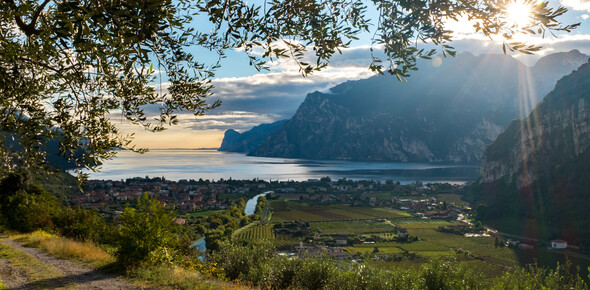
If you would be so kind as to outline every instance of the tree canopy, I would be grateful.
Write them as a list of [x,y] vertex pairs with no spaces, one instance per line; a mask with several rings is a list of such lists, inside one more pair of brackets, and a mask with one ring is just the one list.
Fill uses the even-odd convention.
[[[388,72],[402,79],[415,69],[417,59],[430,57],[438,52],[453,55],[452,34],[445,26],[448,20],[463,17],[477,20],[474,29],[488,36],[498,35],[504,39],[504,48],[530,54],[540,48],[512,41],[512,35],[519,33],[544,35],[553,31],[569,31],[578,25],[563,25],[556,18],[566,12],[564,7],[550,8],[546,2],[536,4],[529,0],[523,0],[532,10],[530,24],[520,26],[509,22],[505,10],[511,1],[483,0],[365,0],[265,0],[250,2],[243,0],[108,0],[2,0],[0,4],[0,106],[1,154],[4,171],[17,163],[26,166],[43,166],[49,140],[59,140],[61,154],[81,165],[91,167],[112,156],[116,147],[135,149],[131,142],[132,136],[122,134],[112,119],[127,120],[148,130],[159,131],[176,124],[178,112],[191,112],[197,117],[220,105],[219,101],[211,102],[212,88],[211,81],[220,62],[208,65],[190,51],[196,47],[217,53],[220,60],[228,50],[239,49],[248,55],[251,65],[258,69],[266,69],[266,61],[284,58],[296,59],[302,74],[306,75],[326,67],[331,57],[347,46],[362,33],[374,32],[371,51],[383,50],[385,59],[374,56],[369,68],[378,73]],[[376,10],[378,18],[371,22],[366,14],[371,8]],[[433,43],[436,49],[422,49],[418,43]],[[154,108],[159,112],[155,118],[146,113],[147,108]],[[313,62],[304,61],[309,53],[315,57]],[[201,27],[203,20],[209,24]]]

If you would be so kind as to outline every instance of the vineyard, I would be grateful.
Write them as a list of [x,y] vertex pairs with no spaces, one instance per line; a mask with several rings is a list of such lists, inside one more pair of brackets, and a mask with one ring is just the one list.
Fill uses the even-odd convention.
[[385,218],[390,219],[397,219],[410,218],[411,215],[403,211],[384,208],[360,207],[352,207],[344,205],[320,206],[309,206],[305,203],[294,201],[277,200],[279,201],[273,201],[271,205],[274,211],[272,222],[291,221],[299,220],[302,221],[334,221],[357,220],[364,220]]
[[[288,234],[277,234],[274,230],[273,224],[299,221],[307,223],[316,236],[309,236],[308,239],[315,239],[318,233],[326,236],[345,235],[349,237],[349,243],[355,239],[375,241],[375,243],[349,245],[344,248],[350,254],[370,255],[375,254],[389,256],[389,261],[370,261],[381,264],[385,267],[409,265],[414,267],[432,258],[445,257],[454,257],[461,261],[465,261],[476,267],[485,268],[488,273],[500,273],[507,268],[517,264],[518,260],[513,249],[496,247],[494,238],[488,237],[467,238],[463,236],[438,231],[439,227],[462,224],[456,221],[451,222],[443,220],[416,218],[404,211],[385,208],[361,207],[353,207],[345,205],[330,205],[294,200],[273,200],[270,205],[273,211],[271,223],[264,225],[254,224],[238,230],[234,236],[234,240],[249,242],[260,240],[269,240],[274,242],[278,248],[288,250],[299,244],[301,238],[296,238]],[[410,236],[410,242],[397,241],[397,227],[406,228]],[[446,199],[453,200],[458,197],[447,194]]]
[[350,222],[316,222],[310,223],[311,227],[317,229],[324,234],[343,234],[348,235],[352,234],[356,235],[361,234],[374,233],[393,232],[395,229],[391,223],[387,222],[365,221],[352,221]]
[[[388,242],[381,242],[370,244],[361,244],[346,248],[349,253],[355,253],[366,254],[370,253],[389,254],[415,254],[417,258],[414,262],[425,262],[432,258],[453,256],[460,260],[465,261],[472,265],[477,267],[486,268],[486,272],[491,273],[499,273],[508,268],[518,264],[518,260],[513,249],[502,247],[495,247],[494,238],[490,237],[481,237],[467,238],[463,236],[454,234],[439,232],[437,227],[455,224],[457,222],[449,222],[432,220],[410,219],[405,219],[397,224],[407,229],[410,235],[420,239],[417,241],[404,243],[392,241]],[[386,233],[380,233],[375,235],[384,239],[389,239],[392,234]],[[398,263],[401,264],[409,263],[409,261],[402,261]]]
[[238,241],[250,242],[254,241],[265,240],[273,241],[278,248],[286,248],[294,246],[299,243],[299,239],[293,237],[289,235],[279,234],[275,234],[274,230],[272,225],[255,225],[245,228],[234,236],[234,239]]
[[235,236],[236,240],[244,241],[263,240],[275,240],[275,237],[272,225],[254,225],[242,231]]

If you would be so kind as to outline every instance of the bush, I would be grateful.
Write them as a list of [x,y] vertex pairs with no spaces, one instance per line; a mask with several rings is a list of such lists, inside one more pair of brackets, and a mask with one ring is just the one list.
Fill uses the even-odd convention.
[[63,210],[59,216],[55,219],[55,223],[59,231],[62,235],[76,240],[83,241],[89,240],[90,241],[106,244],[115,244],[116,234],[115,229],[104,220],[96,211],[86,209],[79,207],[70,208],[68,207]]
[[53,230],[55,227],[53,222],[53,218],[60,214],[61,207],[56,197],[49,195],[45,190],[38,186],[34,185],[27,190],[19,190],[8,198],[8,203],[2,206],[2,210],[4,213],[7,227],[22,232],[31,232],[40,229]]
[[61,206],[57,198],[49,194],[41,187],[37,185],[31,184],[31,176],[26,172],[14,172],[8,174],[5,178],[0,181],[0,216],[4,225],[8,228],[23,232],[31,232],[40,229],[46,229],[50,230],[54,228],[53,218],[60,213]]
[[424,289],[430,289],[434,290],[441,289],[477,289],[483,278],[482,276],[474,272],[463,263],[458,262],[454,259],[448,259],[440,260],[436,259],[423,266],[421,273],[421,277],[424,283]]
[[528,266],[527,268],[520,268],[513,271],[504,273],[492,287],[494,289],[580,289],[578,290],[588,289],[588,286],[579,275],[575,274],[578,272],[571,269],[571,265],[568,260],[565,265],[558,264],[555,270],[541,268],[535,265]]
[[174,233],[175,224],[173,223],[174,215],[163,207],[161,203],[156,199],[150,199],[145,192],[137,202],[137,208],[126,207],[121,217],[122,223],[119,230],[119,239],[118,237],[119,248],[116,254],[117,260],[122,266],[133,266],[143,262],[150,264],[171,263],[174,255],[180,244],[179,236]]
[[208,260],[212,263],[217,263],[218,267],[223,269],[225,277],[231,280],[238,280],[249,281],[258,284],[263,278],[265,274],[260,268],[274,257],[275,249],[270,243],[266,242],[245,246],[241,246],[225,241],[221,241],[217,251],[211,253]]

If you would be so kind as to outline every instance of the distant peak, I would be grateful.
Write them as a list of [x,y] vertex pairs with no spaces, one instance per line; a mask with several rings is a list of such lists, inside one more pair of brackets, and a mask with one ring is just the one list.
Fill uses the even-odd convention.
[[231,135],[239,135],[240,133],[233,129],[229,129],[225,131],[225,134],[226,136]]
[[576,54],[580,55],[582,54],[578,49],[574,49],[568,52],[570,54]]

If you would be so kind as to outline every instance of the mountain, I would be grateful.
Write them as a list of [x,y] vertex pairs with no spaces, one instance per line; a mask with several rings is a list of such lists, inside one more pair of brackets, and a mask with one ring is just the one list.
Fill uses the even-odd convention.
[[282,120],[269,124],[262,124],[254,127],[250,130],[240,134],[240,133],[232,129],[230,129],[225,132],[223,141],[218,151],[249,153],[260,146],[268,137],[270,135],[279,129],[287,120]]
[[522,235],[549,239],[563,238],[586,247],[590,247],[590,217],[587,213],[590,203],[590,63],[586,63],[571,74],[558,81],[555,87],[526,119],[513,121],[483,153],[480,178],[473,190],[473,200],[483,205],[478,209],[479,218],[505,231]]
[[[60,144],[58,138],[54,138],[49,140],[42,146],[38,149],[46,152],[45,160],[47,164],[55,168],[63,171],[68,170],[76,169],[76,164],[75,160],[69,160],[63,156],[59,154],[60,150],[59,149]],[[5,147],[17,152],[22,152],[23,148],[20,144],[17,137],[11,133],[0,132],[5,139],[5,142],[1,145]]]
[[528,67],[509,56],[503,55],[491,55],[475,56],[466,52],[454,58],[446,58],[439,67],[428,61],[422,61],[419,70],[413,73],[406,83],[399,82],[390,76],[378,76],[356,81],[348,81],[333,88],[327,93],[315,92],[308,95],[293,117],[250,154],[257,156],[317,159],[372,160],[403,162],[439,162],[478,163],[484,150],[513,119],[525,116],[552,87],[559,78],[586,62],[588,57],[574,50],[569,52],[551,55],[540,59],[534,67]]

